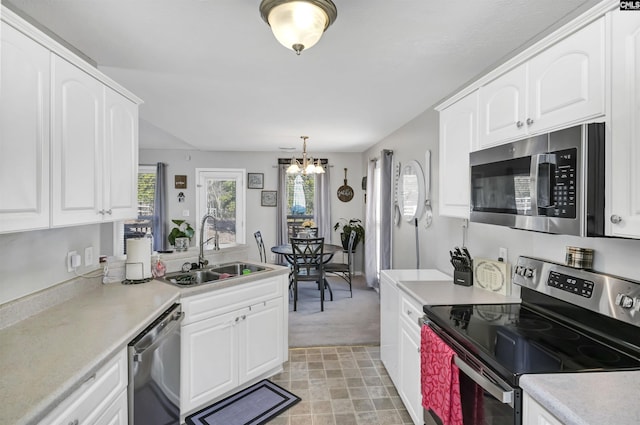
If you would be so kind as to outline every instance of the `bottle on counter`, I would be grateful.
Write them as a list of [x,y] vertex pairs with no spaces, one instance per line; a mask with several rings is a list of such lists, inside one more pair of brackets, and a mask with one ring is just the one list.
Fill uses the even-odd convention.
[[166,266],[162,260],[160,255],[156,256],[153,262],[152,273],[153,271],[153,276],[157,278],[159,277],[163,277],[165,275],[166,271]]

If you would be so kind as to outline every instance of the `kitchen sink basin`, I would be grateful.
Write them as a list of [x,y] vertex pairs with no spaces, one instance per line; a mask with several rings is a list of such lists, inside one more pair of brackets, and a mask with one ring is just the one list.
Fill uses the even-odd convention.
[[210,270],[217,273],[233,275],[233,276],[250,274],[256,272],[263,271],[267,269],[266,267],[258,266],[251,264],[241,263],[231,263],[218,266],[211,268]]
[[245,263],[235,262],[204,269],[193,270],[186,272],[177,272],[167,273],[163,280],[168,283],[178,286],[190,286],[213,283],[219,281],[233,278],[258,272],[271,270],[270,268]]

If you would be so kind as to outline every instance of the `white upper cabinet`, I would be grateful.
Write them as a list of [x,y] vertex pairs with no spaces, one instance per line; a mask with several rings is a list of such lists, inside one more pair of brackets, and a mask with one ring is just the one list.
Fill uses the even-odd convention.
[[133,102],[108,87],[104,88],[105,113],[104,168],[105,172],[104,185],[104,209],[107,217],[113,220],[120,220],[137,216],[137,183],[138,161],[138,106]]
[[503,75],[479,89],[479,131],[478,146],[473,146],[474,150],[493,145],[503,140],[508,140],[526,134],[526,127],[522,120],[526,116],[527,98],[527,65],[521,65]]
[[102,198],[103,126],[103,85],[91,76],[56,55],[52,55],[53,110],[52,131],[52,200],[53,226],[60,226],[98,222],[104,214]]
[[470,182],[469,173],[469,152],[476,143],[477,131],[478,91],[476,91],[443,110],[440,113],[439,162],[440,169],[439,192],[439,215],[463,218],[469,218],[469,186]]
[[49,226],[49,121],[50,101],[49,51],[42,46],[7,24],[1,22],[0,31],[2,39],[0,48],[1,58],[0,86],[3,90],[0,99],[0,233],[20,230],[46,228]]
[[480,88],[480,119],[478,143],[473,149],[480,149],[577,123],[603,115],[605,111],[604,105],[605,75],[605,18],[600,18],[558,42],[512,70],[502,75]]
[[640,238],[640,171],[638,167],[640,161],[640,14],[627,12],[616,11],[612,13],[612,76],[611,81],[612,89],[611,136],[610,151],[607,156],[608,194],[606,232],[609,236]]

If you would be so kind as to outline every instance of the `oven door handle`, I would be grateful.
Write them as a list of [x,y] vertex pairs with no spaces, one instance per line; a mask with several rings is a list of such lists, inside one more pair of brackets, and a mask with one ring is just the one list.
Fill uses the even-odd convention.
[[454,356],[454,362],[458,368],[482,388],[502,403],[506,404],[513,405],[513,400],[514,390],[505,390],[476,371],[461,359],[457,356]]

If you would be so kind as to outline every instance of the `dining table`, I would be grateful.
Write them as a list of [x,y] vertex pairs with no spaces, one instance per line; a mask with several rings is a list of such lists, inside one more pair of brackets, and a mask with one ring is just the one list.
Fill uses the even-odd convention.
[[[294,264],[293,251],[292,244],[283,244],[275,246],[271,247],[271,252],[278,254],[283,255],[289,264]],[[323,246],[323,263],[326,263],[330,261],[336,253],[345,251],[342,245],[337,245],[324,243]]]

